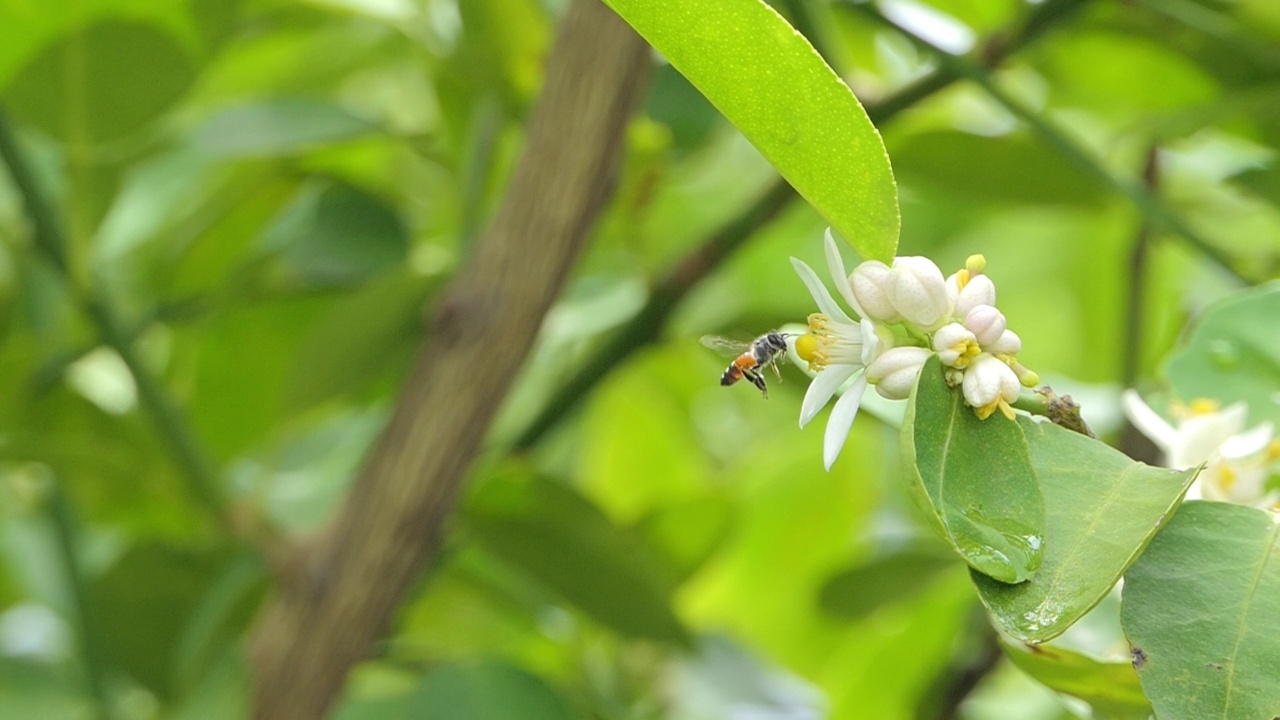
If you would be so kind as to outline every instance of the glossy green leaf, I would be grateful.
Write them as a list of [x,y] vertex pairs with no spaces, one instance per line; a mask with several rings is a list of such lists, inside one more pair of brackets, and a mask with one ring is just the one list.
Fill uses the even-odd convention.
[[357,282],[401,264],[407,256],[409,242],[408,231],[396,211],[377,198],[357,188],[343,184],[314,183],[305,186],[265,233],[262,243],[267,249],[280,251],[288,273],[308,284],[331,285]]
[[830,578],[821,590],[820,603],[825,611],[838,617],[856,619],[864,617],[882,607],[914,596],[930,587],[933,581],[946,572],[960,567],[951,553],[943,546],[909,546],[899,550],[883,554],[839,573]]
[[895,182],[881,138],[848,86],[831,70],[804,37],[791,28],[779,14],[760,0],[704,0],[695,4],[676,0],[605,0],[718,108],[865,259],[891,260],[896,251],[900,223]]
[[80,138],[96,141],[111,140],[138,129],[176,101],[195,79],[196,70],[190,57],[173,37],[153,26],[112,20],[67,35],[44,49],[21,70],[3,93],[4,100],[22,118],[61,140]]
[[1122,601],[1122,624],[1133,649],[1135,668],[1160,720],[1270,720],[1280,715],[1280,632],[1280,515],[1248,507],[1214,502],[1187,502],[1126,575]]
[[219,569],[225,566],[227,555],[196,552],[185,548],[153,543],[133,547],[91,586],[95,624],[103,646],[111,648],[109,659],[161,698],[172,699],[179,689],[179,671],[175,662],[189,618],[217,579]]
[[369,120],[359,117],[334,104],[310,100],[274,100],[230,108],[215,115],[194,133],[192,143],[197,151],[209,156],[221,158],[268,157],[291,154],[319,146],[349,140],[378,131],[378,126]]
[[1277,320],[1280,316],[1280,282],[1274,282],[1235,294],[1210,308],[1191,334],[1184,347],[1172,356],[1167,367],[1167,375],[1177,395],[1184,401],[1202,397],[1214,399],[1224,404],[1242,401],[1248,404],[1252,423],[1270,420],[1280,424],[1280,397],[1276,394],[1280,385],[1280,334],[1277,330]]
[[421,338],[425,303],[430,292],[439,283],[433,278],[405,273],[390,276],[359,290],[316,324],[302,343],[297,353],[293,372],[289,375],[285,389],[285,405],[292,410],[304,409],[339,394],[364,388],[398,359],[405,359]]
[[590,616],[626,635],[686,643],[688,634],[671,609],[672,573],[662,567],[656,555],[633,533],[610,522],[597,507],[565,485],[538,477],[529,481],[505,476],[496,478],[481,489],[467,510],[467,524],[481,546],[505,562],[539,581]]
[[1042,564],[1036,576],[1028,582],[1012,587],[974,573],[974,581],[997,626],[1019,640],[1035,644],[1056,637],[1097,604],[1108,592],[1163,525],[1198,472],[1194,470],[1176,471],[1142,465],[1100,442],[1052,424],[1020,417],[1046,506],[1046,537]]
[[1095,718],[1110,720],[1147,720],[1152,714],[1151,706],[1143,692],[1136,674],[1130,662],[1105,662],[1073,651],[1051,646],[1026,646],[1013,643],[1002,643],[1006,656],[1020,669],[1053,690],[1080,699],[1091,706]]
[[575,720],[579,717],[560,693],[540,678],[508,663],[491,661],[472,665],[443,665],[429,673],[407,703],[407,716],[419,720]]
[[1026,439],[1019,424],[998,414],[983,421],[965,404],[959,390],[947,387],[937,355],[929,358],[911,395],[901,435],[902,466],[915,498],[947,540],[973,568],[1003,583],[1020,583],[1029,579],[1040,565],[1045,535],[1044,503],[1030,458]]

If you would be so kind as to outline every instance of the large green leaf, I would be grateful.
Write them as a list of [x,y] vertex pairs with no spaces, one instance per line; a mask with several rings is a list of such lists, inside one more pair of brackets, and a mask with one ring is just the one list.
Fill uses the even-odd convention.
[[947,387],[937,355],[930,357],[911,396],[901,434],[902,464],[915,499],[930,515],[946,539],[974,569],[1004,583],[1020,583],[1028,580],[1040,565],[1045,535],[1044,503],[1030,459],[1027,442],[1020,425],[998,414],[982,421],[965,404],[959,390]]
[[526,480],[512,476],[499,476],[483,487],[468,507],[467,524],[481,546],[515,568],[529,574],[592,617],[626,635],[686,643],[688,634],[670,607],[673,571],[663,568],[656,554],[641,542],[638,535],[611,523],[597,507],[565,485],[541,478]]
[[1212,398],[1226,404],[1242,400],[1249,405],[1251,419],[1256,423],[1267,419],[1280,424],[1280,403],[1276,403],[1276,388],[1280,387],[1280,332],[1276,332],[1276,322],[1280,315],[1280,282],[1273,283],[1241,292],[1213,306],[1198,324],[1184,347],[1170,358],[1167,370],[1168,378],[1181,399],[1188,401],[1200,397]]
[[605,0],[725,115],[864,258],[888,261],[895,255],[900,223],[895,182],[881,138],[850,89],[798,32],[761,0],[703,0],[694,4],[680,0]]
[[1280,575],[1280,515],[1244,506],[1210,502],[1188,502],[1181,509],[1127,574],[1122,600],[1122,624],[1133,648],[1135,668],[1160,720],[1271,720],[1280,714]]
[[1011,643],[1002,643],[1005,653],[1014,665],[1051,689],[1083,700],[1091,706],[1095,718],[1111,720],[1147,720],[1152,714],[1152,710],[1130,662],[1105,662],[1073,651],[1051,646],[1024,646]]
[[821,589],[820,602],[823,609],[834,616],[850,619],[860,619],[887,605],[906,600],[930,589],[938,578],[949,571],[954,571],[961,567],[947,548],[939,543],[928,545],[913,545],[880,555],[832,576]]
[[540,678],[510,664],[493,661],[472,665],[444,665],[433,670],[409,699],[407,716],[421,720],[573,720],[579,716],[573,712],[567,700],[557,691]]
[[974,580],[984,601],[1000,628],[1023,642],[1038,643],[1056,637],[1097,604],[1107,593],[1169,517],[1198,470],[1176,471],[1151,467],[1135,462],[1100,442],[1052,424],[1020,417],[1046,506],[1046,541],[1042,564],[1034,579],[1016,586],[1001,584],[975,573]]
[[63,140],[81,138],[96,141],[109,140],[139,129],[176,101],[195,78],[196,70],[191,58],[172,36],[150,25],[112,20],[66,35],[34,57],[3,92],[5,102],[19,115],[48,133]]

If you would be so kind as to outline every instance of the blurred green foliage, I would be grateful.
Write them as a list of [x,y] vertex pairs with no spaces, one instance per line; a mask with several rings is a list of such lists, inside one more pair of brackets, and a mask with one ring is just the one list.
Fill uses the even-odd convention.
[[[88,288],[114,307],[128,341],[213,466],[219,490],[290,538],[312,533],[330,517],[390,408],[423,333],[421,319],[490,217],[511,172],[564,2],[553,0],[9,0],[0,4],[0,99],[65,221],[70,272],[61,274],[40,251],[16,187],[0,174],[0,718],[228,718],[246,713],[250,680],[243,649],[271,582],[261,560],[236,544],[191,493],[146,392],[82,306]],[[620,185],[493,431],[439,563],[421,580],[372,658],[352,674],[336,718],[883,719],[935,717],[958,677],[984,663],[982,606],[959,561],[946,561],[901,484],[893,423],[862,417],[832,473],[822,472],[820,429],[795,429],[805,377],[790,367],[765,403],[750,388],[717,386],[724,363],[696,343],[704,332],[748,338],[814,311],[787,257],[820,263],[823,219],[797,201],[692,290],[654,342],[635,349],[530,451],[509,457],[506,447],[607,338],[646,306],[656,279],[757,198],[774,178],[772,167],[671,68],[656,60],[650,91],[630,130]],[[949,270],[980,251],[1025,349],[1020,358],[1060,391],[1073,392],[1100,432],[1117,431],[1117,390],[1156,377],[1187,321],[1240,285],[1279,274],[1280,14],[1271,0],[1143,0],[1129,3],[1083,2],[991,71],[1004,89],[1056,124],[1110,172],[1137,179],[1149,152],[1158,150],[1157,195],[1212,244],[1218,261],[1159,231],[1140,265],[1132,260],[1143,217],[972,84],[959,83],[920,98],[880,127],[894,165],[902,207],[901,254],[928,255]],[[873,112],[934,70],[938,62],[839,1],[778,1]],[[1036,6],[1015,2],[885,2],[891,18],[962,48],[1016,31]],[[964,718],[1065,718],[1076,712],[1003,660],[957,712]],[[1123,667],[1105,653],[1080,661],[1060,650],[1068,668],[1015,662],[1056,689],[1082,696],[1077,674],[1114,679]],[[1211,371],[1214,346],[1235,331],[1220,321],[1195,331],[1186,354],[1168,367],[1176,388]],[[1254,401],[1255,423],[1276,415],[1255,388],[1240,386],[1228,398]],[[1269,305],[1245,322],[1275,322]]]

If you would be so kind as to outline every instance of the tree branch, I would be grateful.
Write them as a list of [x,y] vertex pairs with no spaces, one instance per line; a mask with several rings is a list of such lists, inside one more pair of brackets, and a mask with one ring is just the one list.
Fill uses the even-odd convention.
[[365,657],[410,586],[439,548],[446,518],[492,420],[611,188],[624,144],[622,135],[648,69],[645,43],[598,0],[575,0],[568,10],[548,64],[545,87],[532,115],[525,153],[489,230],[480,237],[468,262],[436,306],[429,337],[405,386],[393,417],[369,455],[352,490],[334,523],[299,554],[296,581],[285,586],[254,635],[252,652],[256,675],[254,717],[264,720],[322,717],[342,690],[347,670]]

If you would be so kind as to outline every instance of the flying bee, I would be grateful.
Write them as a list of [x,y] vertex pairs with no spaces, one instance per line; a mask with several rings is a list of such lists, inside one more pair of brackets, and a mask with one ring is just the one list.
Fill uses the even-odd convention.
[[738,342],[719,337],[709,336],[702,338],[703,344],[710,348],[736,355],[721,377],[721,386],[730,386],[745,377],[767,398],[767,386],[763,373],[763,367],[770,367],[781,382],[781,375],[776,365],[786,357],[788,334],[771,331],[748,343]]

